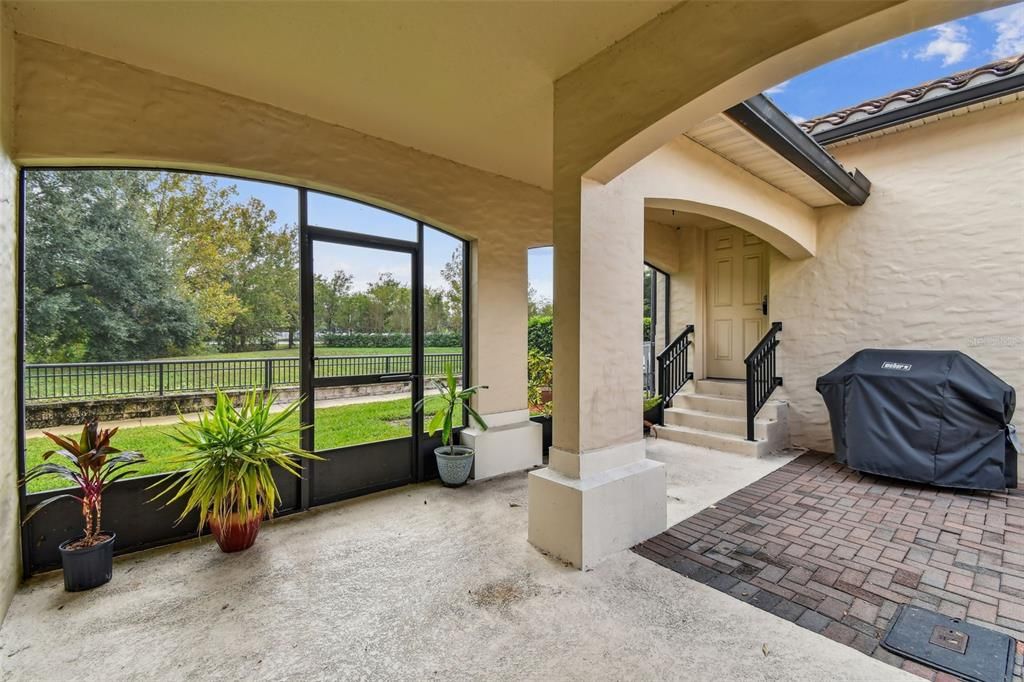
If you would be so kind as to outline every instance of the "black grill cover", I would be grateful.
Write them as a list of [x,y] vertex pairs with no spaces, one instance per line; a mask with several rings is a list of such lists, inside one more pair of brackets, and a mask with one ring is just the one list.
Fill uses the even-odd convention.
[[1015,407],[1015,390],[967,355],[956,351],[877,350],[866,348],[817,380],[816,389],[823,397],[829,412],[836,460],[856,470],[905,480],[958,488],[997,490],[1017,486],[1017,441],[1010,423]]

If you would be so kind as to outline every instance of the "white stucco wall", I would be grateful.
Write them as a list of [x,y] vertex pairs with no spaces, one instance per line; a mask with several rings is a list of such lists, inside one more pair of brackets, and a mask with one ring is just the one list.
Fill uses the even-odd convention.
[[790,426],[793,443],[832,451],[827,414],[814,388],[815,380],[860,348],[878,347],[962,350],[1022,392],[1024,383],[1024,103],[1018,102],[948,119],[831,150],[845,166],[860,168],[872,182],[871,196],[863,207],[835,207],[822,210],[816,257],[795,262],[775,254],[771,270],[771,319],[785,323],[779,363],[790,404]]
[[5,4],[0,9],[0,275],[4,280],[0,288],[0,358],[0,426],[3,442],[0,446],[0,552],[0,620],[1,622],[20,579],[20,544],[17,476],[16,361],[16,326],[17,259],[16,238],[17,172],[11,157],[13,65],[12,52],[13,42]]

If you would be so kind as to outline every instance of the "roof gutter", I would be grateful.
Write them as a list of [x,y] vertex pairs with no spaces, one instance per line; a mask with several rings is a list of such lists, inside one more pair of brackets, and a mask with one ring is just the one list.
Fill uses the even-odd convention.
[[724,114],[745,130],[806,174],[845,204],[853,206],[863,205],[870,194],[871,182],[859,171],[849,173],[824,149],[766,97],[759,94],[726,110]]
[[820,144],[829,144],[879,130],[966,106],[979,102],[997,98],[1024,90],[1024,72],[1006,77],[998,78],[976,86],[965,88],[889,111],[875,114],[813,134],[813,139]]

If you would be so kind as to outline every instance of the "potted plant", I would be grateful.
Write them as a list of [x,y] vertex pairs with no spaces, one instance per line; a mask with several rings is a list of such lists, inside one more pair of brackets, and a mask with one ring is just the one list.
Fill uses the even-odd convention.
[[543,455],[547,456],[552,440],[552,419],[553,405],[552,400],[553,364],[551,356],[531,347],[528,352],[528,403],[530,414],[530,420],[541,425],[542,431]]
[[655,437],[657,437],[656,425],[663,423],[663,402],[661,396],[647,392],[645,391],[643,407],[643,417],[644,433],[653,432]]
[[214,407],[193,422],[181,417],[175,432],[169,436],[190,450],[177,461],[188,467],[187,471],[170,474],[155,485],[168,484],[154,499],[165,498],[168,504],[180,499],[185,500],[179,522],[193,511],[198,511],[200,532],[207,523],[220,549],[225,552],[237,552],[251,547],[257,537],[263,519],[272,515],[280,495],[272,473],[275,465],[298,478],[302,468],[297,459],[323,459],[298,448],[298,436],[302,428],[293,418],[302,401],[298,400],[277,413],[270,411],[275,399],[274,394],[254,388],[244,396],[240,407],[236,408],[225,393],[218,389]]
[[60,448],[42,453],[43,461],[31,468],[22,479],[23,485],[40,476],[54,475],[69,481],[79,488],[77,493],[65,493],[48,498],[33,508],[22,522],[27,522],[45,507],[60,499],[70,498],[80,503],[84,522],[84,535],[62,542],[59,547],[62,562],[65,590],[72,592],[92,589],[110,581],[112,574],[113,550],[116,534],[102,527],[102,494],[111,483],[134,472],[134,467],[144,461],[143,454],[132,451],[120,451],[109,444],[118,429],[100,430],[98,420],[92,417],[84,426],[78,441],[50,433],[43,433]]
[[[442,446],[434,449],[439,475],[445,486],[457,487],[466,483],[473,465],[475,452],[471,447],[453,445],[453,423],[456,412],[465,409],[471,419],[477,423],[482,430],[487,430],[488,426],[482,417],[470,406],[468,400],[479,390],[489,388],[485,386],[475,386],[459,390],[450,363],[446,368],[446,380],[442,381],[435,379],[431,380],[443,402],[443,406],[432,418],[427,428],[429,436],[441,431]],[[428,397],[419,400],[414,408],[422,410]]]

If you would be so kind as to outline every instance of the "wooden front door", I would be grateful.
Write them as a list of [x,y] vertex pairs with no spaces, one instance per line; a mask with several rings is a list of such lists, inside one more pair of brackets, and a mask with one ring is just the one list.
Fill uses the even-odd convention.
[[706,373],[709,378],[741,379],[745,377],[744,358],[767,331],[767,315],[763,308],[767,300],[768,262],[768,248],[766,243],[753,235],[733,226],[709,231],[707,237],[707,282]]

